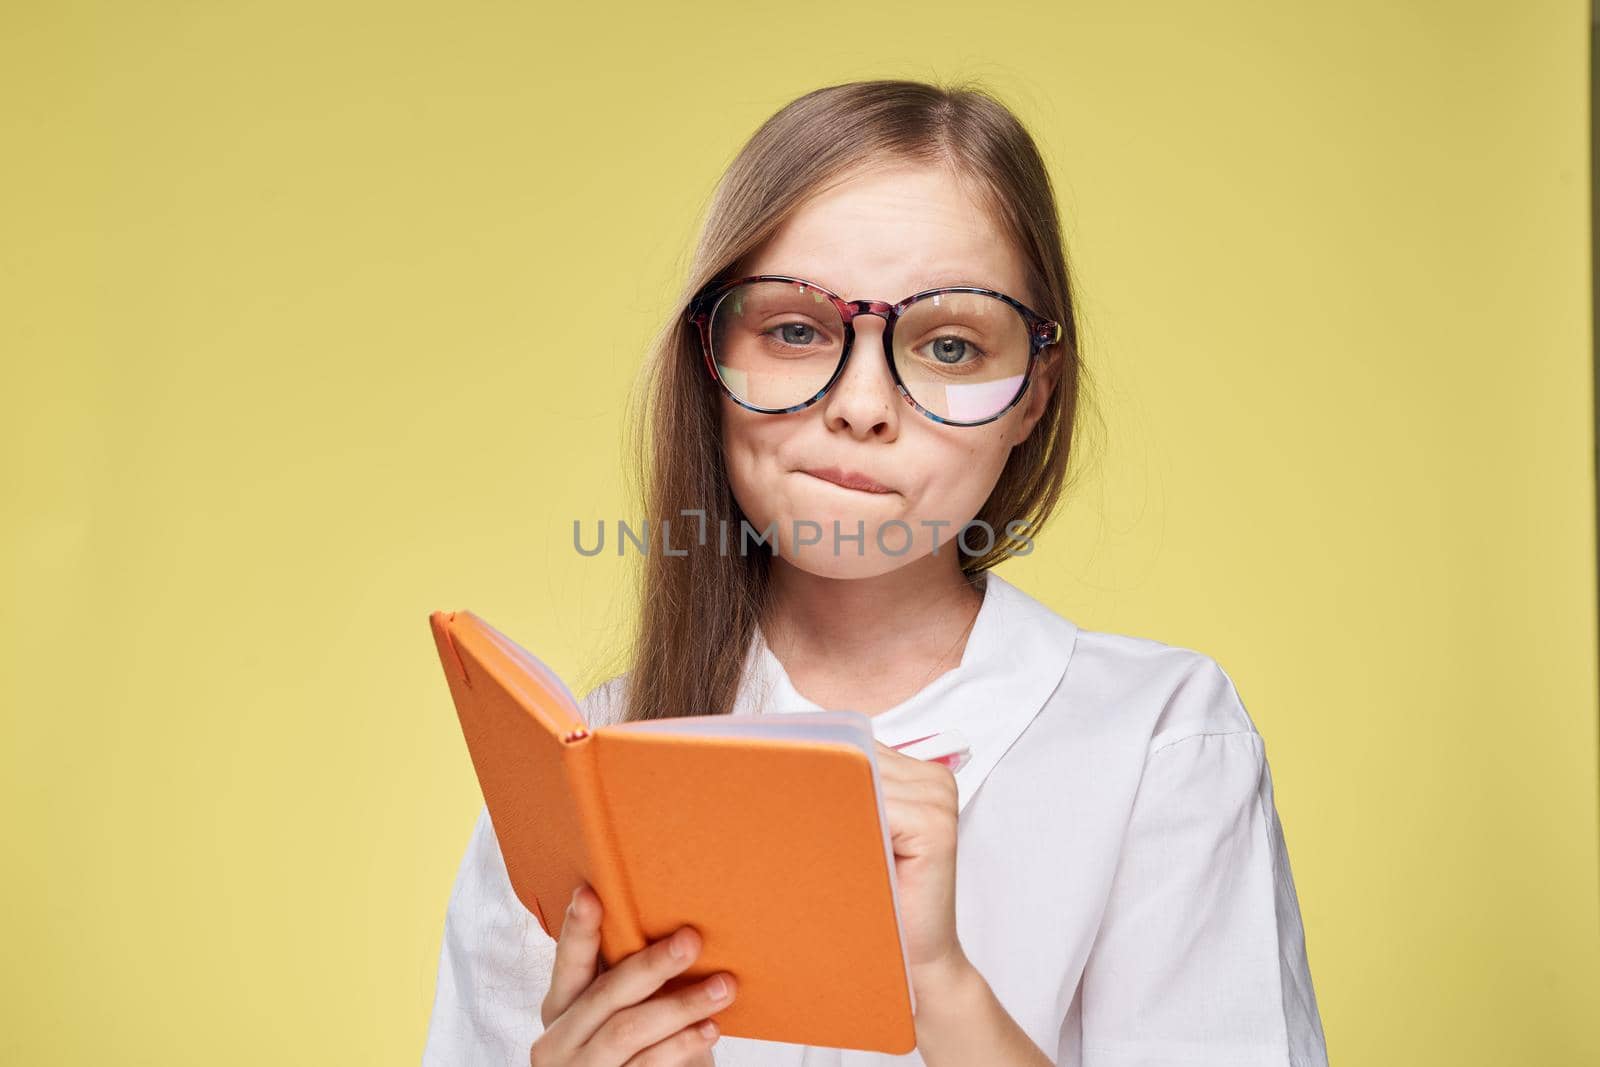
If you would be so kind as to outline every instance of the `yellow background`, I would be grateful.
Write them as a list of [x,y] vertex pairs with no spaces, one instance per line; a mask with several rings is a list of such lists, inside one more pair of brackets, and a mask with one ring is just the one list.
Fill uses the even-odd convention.
[[3,597],[4,982],[0,1058],[12,1063],[414,1063],[424,1039],[445,904],[480,799],[425,624],[428,610],[470,606],[554,664],[581,691],[607,672],[628,606],[625,564],[574,553],[570,524],[629,515],[618,419],[644,344],[665,313],[715,177],[762,119],[801,91],[862,76],[977,77],[1012,102],[1043,144],[1063,202],[1100,418],[1079,492],[1034,554],[1002,572],[1081,624],[1201,648],[1230,670],[1268,744],[1333,1062],[1360,1065],[1592,1064],[1598,1060],[1596,658],[1585,17],[1578,3],[1094,3],[957,5],[7,4],[0,25]]

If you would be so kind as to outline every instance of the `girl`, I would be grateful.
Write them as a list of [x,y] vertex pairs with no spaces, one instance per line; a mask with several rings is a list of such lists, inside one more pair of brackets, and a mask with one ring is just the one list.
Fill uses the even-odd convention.
[[[772,116],[741,151],[717,188],[678,316],[654,351],[647,515],[675,521],[674,553],[649,553],[632,666],[584,699],[590,723],[718,712],[779,713],[848,707],[871,715],[896,861],[896,882],[916,1004],[917,1050],[906,1057],[722,1037],[709,1019],[739,995],[731,975],[655,996],[666,979],[694,965],[699,933],[689,926],[606,969],[598,959],[599,896],[580,887],[553,943],[514,897],[486,810],[480,815],[449,904],[425,1063],[569,1065],[1027,1065],[1314,1067],[1327,1063],[1298,907],[1262,740],[1224,669],[1198,651],[1079,627],[991,570],[1006,555],[1024,553],[1063,491],[1081,378],[1072,293],[1051,184],[1034,142],[1012,113],[983,91],[885,79],[808,92]],[[954,729],[970,752],[957,769],[901,754],[889,746]]]

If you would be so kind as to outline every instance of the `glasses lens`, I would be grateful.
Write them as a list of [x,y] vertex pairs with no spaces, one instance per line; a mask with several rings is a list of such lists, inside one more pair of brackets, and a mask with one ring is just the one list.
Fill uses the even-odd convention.
[[844,342],[844,326],[836,309],[825,295],[799,282],[757,281],[733,289],[718,302],[710,323],[711,352],[719,377],[733,395],[746,405],[769,410],[792,408],[809,401],[822,390],[838,366]]
[[906,308],[894,330],[894,358],[896,369],[906,389],[918,404],[941,419],[959,423],[985,421],[1007,408],[1018,396],[1026,373],[1031,349],[1028,327],[1020,312],[999,298],[973,293],[942,293],[923,298]]

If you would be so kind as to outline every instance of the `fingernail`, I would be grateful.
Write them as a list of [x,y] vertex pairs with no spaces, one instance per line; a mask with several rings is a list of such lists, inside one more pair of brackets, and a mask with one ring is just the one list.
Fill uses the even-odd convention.
[[727,994],[728,990],[727,981],[720,975],[713,978],[707,985],[706,989],[711,999],[716,1000],[723,999]]
[[673,936],[669,946],[671,957],[682,960],[688,956],[690,935],[685,930],[681,930]]
[[697,1030],[704,1039],[711,1040],[715,1038],[718,1032],[715,1024],[708,1020],[704,1020],[697,1026]]

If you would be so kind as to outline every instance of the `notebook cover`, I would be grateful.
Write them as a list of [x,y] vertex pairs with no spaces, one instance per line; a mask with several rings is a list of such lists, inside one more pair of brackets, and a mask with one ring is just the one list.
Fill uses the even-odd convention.
[[435,612],[431,617],[439,652],[514,890],[548,935],[557,939],[571,891],[588,880],[607,904],[601,954],[611,963],[688,923],[701,931],[704,947],[693,968],[665,984],[669,991],[725,969],[740,983],[735,1003],[713,1017],[727,1036],[903,1054],[915,1048],[913,1010],[871,758],[850,743],[679,735],[618,725],[588,730],[569,691],[549,669],[470,612]]
[[869,756],[850,743],[691,736],[628,730],[625,725],[601,727],[591,737],[618,851],[623,856],[640,927],[651,941],[668,935],[683,923],[693,924],[705,935],[703,951],[691,969],[667,983],[669,990],[724,969],[735,975],[740,993],[715,1019],[725,1034],[764,1040],[904,1053],[915,1047],[912,1006],[886,846]]

